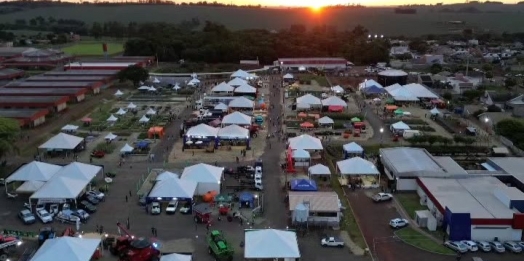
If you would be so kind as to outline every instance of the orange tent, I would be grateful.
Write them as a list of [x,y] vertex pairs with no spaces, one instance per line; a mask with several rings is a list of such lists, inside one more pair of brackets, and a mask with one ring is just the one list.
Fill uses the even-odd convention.
[[298,114],[299,119],[300,118],[304,118],[307,117],[307,114],[302,112]]
[[315,125],[309,122],[305,122],[301,124],[300,123],[300,127],[305,128],[313,128],[314,126]]
[[398,109],[398,106],[392,105],[388,105],[387,107],[386,105],[386,110],[392,111]]
[[217,191],[208,191],[207,193],[203,195],[203,201],[206,202],[210,202],[214,201],[215,196],[219,194],[218,193]]
[[156,135],[158,138],[162,138],[164,136],[165,132],[164,133],[164,128],[159,126],[153,126],[155,127],[151,127],[148,131],[148,138],[155,138]]

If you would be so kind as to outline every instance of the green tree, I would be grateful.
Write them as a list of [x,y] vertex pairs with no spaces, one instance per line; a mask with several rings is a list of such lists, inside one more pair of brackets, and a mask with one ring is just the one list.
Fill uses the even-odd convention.
[[138,84],[142,81],[146,81],[149,77],[149,72],[144,68],[140,66],[134,65],[126,68],[120,71],[117,75],[117,76],[120,81],[121,82],[130,81],[132,82],[134,86],[138,86]]
[[16,140],[19,136],[20,128],[18,122],[15,120],[7,118],[0,118],[0,158],[5,156],[11,152],[18,152],[17,148],[15,144]]
[[482,70],[485,72],[491,72],[493,70],[493,66],[490,64],[486,64],[488,63],[482,65]]
[[509,88],[515,86],[517,83],[515,79],[511,78],[506,78],[505,81],[505,87]]
[[97,22],[94,22],[91,29],[90,34],[96,39],[100,39],[104,32],[103,28],[101,24]]
[[492,79],[494,77],[493,72],[489,71],[485,72],[485,77],[488,79]]
[[432,65],[430,69],[430,70],[432,74],[436,74],[440,73],[443,69],[442,65],[436,63]]
[[442,97],[446,100],[448,100],[448,101],[452,99],[452,94],[449,92],[445,92]]

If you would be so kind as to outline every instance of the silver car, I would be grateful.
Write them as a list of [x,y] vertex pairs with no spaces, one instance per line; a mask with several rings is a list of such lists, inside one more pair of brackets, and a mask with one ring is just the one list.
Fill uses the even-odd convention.
[[503,243],[503,246],[509,251],[513,253],[521,253],[522,251],[522,247],[518,246],[520,245],[515,242],[511,241],[507,241]]
[[447,241],[443,244],[447,247],[453,250],[461,253],[465,253],[468,252],[468,247],[464,244],[459,241]]
[[502,244],[501,242],[497,241],[491,241],[490,243],[491,249],[498,253],[503,253],[505,252],[505,248]]
[[491,244],[490,246],[489,242],[485,241],[480,241],[476,242],[477,244],[477,245],[481,251],[486,252],[490,252],[491,250]]

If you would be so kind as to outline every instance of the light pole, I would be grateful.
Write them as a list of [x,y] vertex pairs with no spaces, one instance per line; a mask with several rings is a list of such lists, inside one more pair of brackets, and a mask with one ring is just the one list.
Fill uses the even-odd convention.
[[382,126],[379,131],[380,131],[380,143],[382,146],[383,140],[383,135],[384,129]]
[[488,131],[489,126],[490,122],[489,118],[487,116],[486,118],[485,116],[484,121],[486,125],[485,129],[486,128],[487,140],[487,144],[489,147],[490,139],[490,133]]

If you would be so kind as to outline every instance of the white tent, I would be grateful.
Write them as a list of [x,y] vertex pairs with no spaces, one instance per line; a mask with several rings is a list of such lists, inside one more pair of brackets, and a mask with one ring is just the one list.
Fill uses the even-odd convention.
[[310,159],[310,157],[311,157],[309,152],[305,150],[302,149],[292,150],[292,157],[295,159]]
[[311,107],[311,105],[307,103],[297,103],[296,105],[297,109],[310,109]]
[[398,89],[402,89],[403,88],[402,85],[401,85],[397,83],[394,84],[386,87],[384,89],[388,92],[394,91]]
[[397,101],[418,101],[419,99],[408,90],[403,87],[387,92]]
[[148,91],[153,92],[157,91],[158,90],[154,87],[152,86],[150,87],[149,87]]
[[254,108],[254,102],[245,97],[238,97],[230,101],[229,105],[228,103],[229,108]]
[[228,83],[228,85],[235,87],[241,86],[242,85],[247,84],[247,81],[244,80],[240,78],[235,78],[231,80]]
[[133,147],[126,143],[120,150],[121,153],[129,153],[133,151],[134,149]]
[[184,168],[181,178],[183,180],[189,180],[193,181],[197,183],[197,188],[196,195],[203,195],[210,191],[215,191],[220,194],[220,185],[224,169],[223,167],[218,167],[207,164],[202,163],[194,165]]
[[337,167],[341,175],[379,175],[380,173],[374,164],[371,162],[361,158],[362,157],[355,157],[337,162]]
[[347,105],[346,101],[345,101],[340,98],[336,96],[331,96],[327,98],[322,100],[322,105],[325,106],[340,106],[347,107]]
[[323,150],[323,147],[321,142],[320,139],[311,136],[307,134],[304,134],[297,137],[291,138],[289,140],[289,146],[294,150],[300,149],[307,150]]
[[440,113],[440,112],[436,107],[432,109],[431,108],[430,113],[433,115],[439,115]]
[[224,82],[221,83],[215,86],[211,89],[211,92],[219,93],[222,92],[232,92],[236,89],[234,87]]
[[182,88],[177,84],[179,83],[175,84],[175,86],[173,86],[173,90],[177,91],[178,90]]
[[284,75],[283,78],[284,79],[294,79],[294,76],[292,74],[288,73]]
[[112,113],[110,116],[106,121],[109,122],[115,122],[119,119],[116,117],[115,117]]
[[160,261],[192,261],[192,255],[185,255],[174,253],[173,254],[163,255],[160,257]]
[[169,178],[159,181],[157,181],[153,187],[148,195],[149,198],[175,198],[192,199],[195,193],[197,187],[197,183],[191,180],[184,180],[176,178]]
[[412,83],[402,86],[406,89],[416,97],[418,98],[435,99],[439,98],[436,94],[431,91],[426,87],[421,84],[417,83]]
[[247,115],[240,112],[234,112],[232,113],[227,115],[223,117],[222,122],[222,126],[227,125],[233,124],[240,125],[251,125],[252,119],[251,117]]
[[191,76],[191,78],[195,79],[199,77],[198,76],[196,73],[192,73]]
[[26,164],[17,169],[14,173],[9,176],[6,180],[7,183],[15,181],[47,181],[51,179],[56,173],[62,169],[63,167],[56,165],[37,161],[33,161]]
[[169,171],[165,171],[159,174],[158,174],[155,180],[156,181],[162,181],[168,179],[179,179],[179,175],[175,173]]
[[257,92],[257,89],[247,84],[243,84],[236,88],[235,88],[234,92],[237,93],[247,93],[252,94]]
[[151,88],[148,86],[142,86],[138,88],[138,90],[142,90],[147,91]]
[[245,243],[244,258],[249,259],[295,259],[301,257],[296,234],[295,231],[271,229],[262,229],[258,230],[245,230]]
[[331,88],[331,89],[334,93],[339,94],[343,94],[345,92],[344,88],[340,87],[342,86],[337,85]]
[[84,190],[86,186],[90,183],[90,181],[80,180],[63,176],[61,176],[52,179],[46,183],[37,191],[30,196],[31,199],[54,199],[52,200],[60,199],[74,199],[78,197]]
[[107,134],[104,139],[107,140],[111,141],[116,139],[118,136],[110,132],[110,133]]
[[321,124],[334,124],[334,120],[327,116],[325,116],[323,117],[319,119],[318,118],[318,123]]
[[45,183],[44,181],[26,181],[16,189],[17,194],[18,193],[33,193],[41,188]]
[[343,145],[343,148],[344,152],[354,154],[361,154],[364,150],[360,145],[355,142],[353,142]]
[[302,66],[301,66],[297,69],[302,72],[302,71],[306,71],[306,67]]
[[145,115],[144,115],[139,119],[139,123],[146,123],[150,121],[150,119]]
[[222,103],[219,103],[213,107],[215,108],[213,109],[218,110],[226,111],[228,110],[228,106],[226,104]]
[[194,78],[190,80],[187,84],[187,85],[192,86],[196,86],[200,84],[200,80]]
[[59,133],[51,138],[43,144],[39,146],[39,149],[46,149],[51,150],[55,149],[60,150],[60,149],[69,150],[75,149],[80,143],[84,141],[84,138],[79,137],[63,133]]
[[[77,162],[73,162],[63,167],[60,171],[55,174],[55,177],[63,177],[72,178],[77,180],[88,181],[90,182],[92,180],[102,171],[102,167],[100,166],[83,163]],[[55,179],[54,178],[50,180],[50,182]]]
[[392,123],[391,128],[393,130],[410,130],[410,127],[405,123],[401,121],[398,122],[393,124]]
[[309,167],[308,171],[309,175],[331,175],[331,173],[330,169],[326,166],[320,163],[313,166]]
[[128,112],[123,109],[121,107],[115,114],[119,115],[123,115],[127,113]]
[[155,77],[153,80],[153,83],[160,83],[160,80],[159,79]]
[[117,90],[114,95],[118,97],[123,95],[125,93],[121,92],[123,91]]
[[136,106],[135,104],[131,102],[131,103],[128,104],[127,108],[129,109],[133,109],[137,108],[137,104]]
[[383,86],[374,80],[370,79],[369,80],[365,80],[360,84],[359,85],[359,89],[363,89],[373,86],[375,86],[379,88],[383,88]]
[[231,74],[230,78],[236,78],[247,79],[251,77],[251,75],[247,72],[240,69],[238,70],[232,74]]
[[74,131],[78,130],[79,126],[73,125],[66,125],[60,130],[65,131]]
[[203,123],[200,124],[192,127],[187,130],[186,135],[188,137],[216,137],[218,133],[218,128],[215,128]]
[[148,115],[154,115],[158,113],[154,110],[155,109],[150,108],[149,109],[146,113]]
[[217,137],[221,138],[226,139],[248,139],[250,135],[249,134],[249,130],[245,128],[239,126],[235,124],[219,129]]
[[38,250],[31,259],[31,261],[47,261],[56,260],[79,261],[87,261],[91,259],[96,250],[100,247],[101,239],[84,238],[74,237],[59,237],[46,240],[42,246]]
[[298,98],[297,99],[297,103],[300,104],[320,105],[322,104],[322,103],[321,99],[317,97],[310,94],[307,94],[302,96]]

